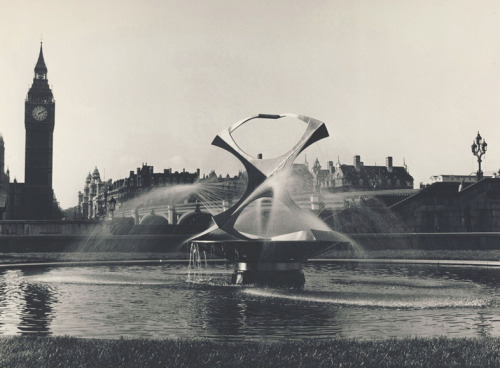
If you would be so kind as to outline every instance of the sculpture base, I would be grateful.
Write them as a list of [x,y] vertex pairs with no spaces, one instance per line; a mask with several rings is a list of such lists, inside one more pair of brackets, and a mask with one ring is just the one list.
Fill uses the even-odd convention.
[[235,270],[232,276],[232,283],[234,284],[279,287],[283,287],[302,288],[305,283],[305,277],[302,268],[302,263],[298,262],[280,262],[276,263],[266,262],[238,262],[235,266]]
[[345,247],[348,243],[336,232],[309,230],[309,232],[300,232],[294,235],[308,234],[325,240],[309,239],[274,239],[209,239],[214,235],[210,234],[190,240],[190,244],[208,253],[235,263],[235,269],[231,283],[236,284],[300,288],[305,284],[305,278],[302,269],[302,264],[310,258],[320,254],[333,247]]

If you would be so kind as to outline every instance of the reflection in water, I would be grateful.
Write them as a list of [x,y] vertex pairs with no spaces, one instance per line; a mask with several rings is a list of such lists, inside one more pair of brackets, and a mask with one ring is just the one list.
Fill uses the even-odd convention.
[[213,339],[236,340],[248,339],[269,340],[339,337],[373,339],[392,337],[452,335],[459,337],[500,336],[500,269],[462,268],[427,266],[314,263],[304,265],[306,284],[304,290],[243,287],[228,284],[232,270],[225,265],[211,265],[201,282],[187,282],[188,266],[168,263],[161,266],[116,266],[45,268],[3,271],[0,275],[0,334],[7,335],[19,334],[58,335],[107,338],[131,337],[156,338],[183,338],[204,337]]
[[229,299],[222,295],[225,290],[221,288],[219,297],[207,299],[204,303],[198,303],[203,309],[198,308],[197,314],[204,317],[207,322],[207,327],[214,336],[225,336],[228,340],[236,336],[246,336],[246,338],[255,338],[264,339],[268,336],[276,338],[282,337],[290,339],[301,338],[295,334],[295,328],[302,329],[309,327],[315,330],[316,337],[321,337],[324,325],[330,330],[336,318],[336,309],[328,306],[311,303],[298,303],[294,301],[286,301],[256,297],[249,297],[241,292],[246,290],[239,288],[233,288],[233,294]]
[[477,311],[477,323],[475,324],[477,331],[477,332],[480,337],[487,337],[491,335],[491,331],[493,328],[491,324],[490,325],[489,320],[492,316],[488,316],[485,312],[481,311]]
[[22,281],[23,283],[22,272],[19,270],[8,270],[1,273],[0,284],[1,291],[0,298],[0,310],[1,330],[3,334],[14,334],[18,333],[17,326],[19,322],[20,309],[24,303],[22,291]]
[[38,335],[46,335],[50,334],[51,306],[55,301],[48,285],[27,282],[25,277],[35,274],[32,270],[27,272],[23,272],[18,270],[8,270],[1,273],[0,278],[0,321],[1,319],[0,327],[2,332],[8,334],[27,334],[35,333]]
[[47,285],[31,284],[24,284],[22,290],[24,295],[25,303],[21,316],[21,320],[18,327],[23,335],[35,333],[39,335],[47,335],[51,334],[50,328],[50,323],[53,317],[51,306],[55,301],[50,289]]

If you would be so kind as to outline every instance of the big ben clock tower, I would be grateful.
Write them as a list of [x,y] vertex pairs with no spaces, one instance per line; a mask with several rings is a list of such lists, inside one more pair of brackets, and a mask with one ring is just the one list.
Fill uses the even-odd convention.
[[47,68],[44,61],[42,45],[41,43],[39,56],[34,71],[34,79],[25,101],[25,127],[26,131],[25,154],[25,179],[23,200],[24,204],[24,218],[38,220],[48,219],[52,218],[53,206],[52,172],[53,160],[53,134],[55,122],[55,102],[47,78]]

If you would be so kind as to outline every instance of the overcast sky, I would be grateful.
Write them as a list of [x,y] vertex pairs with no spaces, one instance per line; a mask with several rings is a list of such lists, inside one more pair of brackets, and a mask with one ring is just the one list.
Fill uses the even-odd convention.
[[[0,130],[6,144],[6,163],[13,177],[24,183],[24,100],[33,78],[33,70],[38,57],[41,34],[49,79],[56,101],[53,187],[63,208],[77,205],[77,192],[83,189],[86,175],[97,166],[105,178],[119,179],[146,162],[160,172],[165,168],[224,172],[234,170],[232,158],[209,145],[216,134],[236,121],[260,113],[296,113],[313,117],[326,123],[331,136],[306,152],[310,164],[317,156],[324,167],[329,159],[351,164],[353,155],[359,154],[366,165],[383,164],[386,156],[392,156],[395,165],[401,166],[405,160],[416,184],[438,174],[469,174],[478,169],[469,146],[479,130],[490,146],[483,165],[486,173],[500,170],[500,1],[421,1],[381,0],[375,1],[221,0],[175,1],[117,0],[107,1],[29,0],[11,2],[3,8],[0,38],[1,59]],[[286,147],[295,142],[287,130],[272,139]],[[249,140],[247,148],[263,142]]]

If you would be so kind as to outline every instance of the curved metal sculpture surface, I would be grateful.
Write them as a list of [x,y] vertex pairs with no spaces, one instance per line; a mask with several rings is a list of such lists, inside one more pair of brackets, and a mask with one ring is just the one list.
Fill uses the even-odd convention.
[[[235,229],[235,223],[244,209],[255,201],[262,198],[270,198],[278,200],[295,213],[311,214],[307,211],[302,209],[293,201],[286,186],[275,191],[271,178],[291,168],[295,159],[307,147],[329,135],[324,123],[315,119],[301,115],[289,114],[274,115],[260,114],[236,123],[220,133],[214,139],[211,143],[235,155],[244,166],[248,174],[247,188],[241,198],[227,210],[213,217],[215,225],[190,240],[191,248],[209,250],[215,254],[235,263],[235,269],[231,281],[236,284],[256,284],[299,287],[304,285],[305,279],[302,269],[302,262],[325,251],[334,246],[339,246],[348,242],[345,236],[331,230],[321,230],[308,228],[267,238],[251,234],[243,233]],[[232,133],[244,124],[256,119],[280,119],[285,117],[298,119],[307,124],[304,134],[290,150],[279,157],[266,159],[253,157],[242,150],[234,140]]]
[[[236,230],[234,226],[239,216],[246,207],[256,200],[264,197],[275,198],[279,200],[289,208],[298,211],[303,211],[293,200],[286,190],[276,195],[270,186],[265,183],[270,178],[292,166],[295,159],[301,152],[314,143],[329,136],[328,132],[324,123],[318,120],[305,116],[293,114],[284,114],[278,115],[260,114],[242,120],[225,129],[214,138],[212,145],[218,146],[233,154],[244,166],[248,174],[248,182],[246,190],[240,199],[231,207],[225,211],[213,217],[216,225],[199,236],[212,232],[217,228],[240,239],[248,240],[256,238],[249,234],[244,234]],[[280,156],[275,158],[263,159],[251,156],[242,150],[234,140],[232,133],[241,126],[255,119],[280,119],[285,117],[298,119],[307,124],[305,132],[296,144],[287,152]]]

